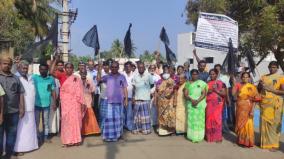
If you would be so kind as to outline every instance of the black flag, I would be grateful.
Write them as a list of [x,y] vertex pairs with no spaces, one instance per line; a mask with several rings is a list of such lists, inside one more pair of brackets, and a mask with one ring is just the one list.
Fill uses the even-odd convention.
[[236,72],[237,67],[238,69],[238,60],[236,54],[235,55],[236,50],[237,49],[233,48],[232,40],[230,38],[229,40],[228,46],[229,50],[228,53],[223,63],[222,67],[224,71],[230,74],[235,74]]
[[83,41],[83,42],[86,46],[94,48],[95,52],[95,55],[98,55],[100,47],[98,35],[97,27],[95,24],[85,35],[82,41]]
[[253,75],[254,76],[256,76],[255,70],[256,66],[255,62],[253,58],[253,55],[251,50],[246,50],[246,55],[248,63],[249,68]]
[[174,52],[169,48],[169,44],[170,44],[168,36],[164,27],[162,27],[160,34],[160,38],[163,43],[164,43],[166,52],[166,59],[168,64],[173,65],[174,63],[172,62],[177,62],[177,60]]
[[173,65],[174,63],[172,62],[177,62],[176,57],[174,52],[173,54],[173,51],[169,48],[167,44],[165,44],[166,54],[166,59],[168,64]]
[[51,42],[53,47],[55,51],[57,50],[58,40],[58,14],[56,14],[55,18],[48,33],[48,34],[45,39],[35,43],[28,48],[22,55],[22,59],[26,60],[30,62],[34,61],[33,60],[33,57],[38,53],[41,60],[42,56],[43,58],[42,53],[50,43]]
[[160,37],[161,41],[165,44],[170,45],[170,44],[168,36],[164,27],[162,27],[162,29],[160,33]]
[[129,57],[131,57],[132,51],[132,47],[131,34],[131,30],[132,24],[130,23],[124,39],[124,48],[125,54]]

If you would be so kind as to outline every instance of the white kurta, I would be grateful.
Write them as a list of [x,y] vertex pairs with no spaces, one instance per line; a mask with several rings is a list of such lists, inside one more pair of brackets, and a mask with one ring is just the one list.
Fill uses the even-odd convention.
[[[49,124],[50,130],[49,128],[49,133],[59,133],[60,125],[60,110],[58,107],[55,112],[52,107],[50,107],[50,111]],[[59,95],[60,84],[58,79],[55,79],[55,83],[56,87],[55,86],[56,96],[58,99]],[[59,108],[59,105],[58,106]]]
[[26,152],[38,149],[38,143],[36,130],[35,115],[34,111],[35,103],[35,89],[33,81],[31,77],[32,76],[28,76],[28,80],[24,79],[23,77],[19,77],[20,80],[25,90],[24,98],[25,102],[25,114],[23,118],[19,120],[17,132],[17,136],[16,143],[14,149],[15,152]]

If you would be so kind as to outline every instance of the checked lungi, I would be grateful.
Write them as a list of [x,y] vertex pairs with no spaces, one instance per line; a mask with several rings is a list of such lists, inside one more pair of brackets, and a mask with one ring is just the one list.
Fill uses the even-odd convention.
[[133,114],[132,103],[132,99],[130,98],[128,98],[128,106],[126,107],[124,107],[124,128],[125,128],[130,131],[133,130]]
[[107,106],[108,104],[107,99],[100,98],[100,105],[99,110],[100,108],[100,115],[99,120],[101,131],[103,129],[104,121],[105,118],[107,113]]
[[104,118],[102,133],[102,136],[105,141],[116,141],[122,136],[123,130],[123,104],[119,103],[108,103],[107,108],[107,112],[105,117]]
[[134,121],[134,128],[133,132],[142,132],[143,134],[147,134],[151,133],[151,124],[150,107],[150,101],[135,101],[135,104],[133,109]]

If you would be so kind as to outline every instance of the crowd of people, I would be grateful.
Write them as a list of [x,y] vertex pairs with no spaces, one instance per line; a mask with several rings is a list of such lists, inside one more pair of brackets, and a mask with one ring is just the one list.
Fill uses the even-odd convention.
[[[146,66],[141,60],[134,63],[127,61],[121,70],[119,62],[109,59],[97,64],[91,59],[87,63],[79,62],[78,71],[74,73],[74,65],[70,63],[64,63],[57,55],[53,61],[39,64],[39,74],[28,74],[29,64],[23,60],[13,65],[13,60],[7,56],[1,57],[0,62],[0,111],[0,145],[1,155],[5,154],[4,158],[10,158],[14,153],[18,155],[38,149],[41,144],[51,142],[52,134],[59,134],[62,143],[62,147],[77,146],[81,145],[85,136],[92,135],[100,135],[105,142],[113,142],[123,139],[124,132],[128,131],[135,135],[140,133],[146,135],[155,132],[160,136],[177,135],[183,135],[190,141],[196,143],[206,140],[208,142],[222,142],[224,133],[235,132],[237,139],[236,143],[244,147],[253,147],[255,143],[253,117],[256,106],[260,108],[260,148],[274,150],[279,148],[282,118],[284,87],[284,76],[277,73],[279,67],[276,61],[271,61],[268,67],[269,73],[262,76],[258,82],[254,83],[250,73],[240,69],[237,74],[233,75],[222,71],[222,65],[216,64],[209,72],[205,61],[199,58],[194,51],[198,64],[198,69],[190,69],[189,61],[176,67],[162,63],[157,55],[156,63]],[[16,73],[11,73],[12,66],[16,67]]]

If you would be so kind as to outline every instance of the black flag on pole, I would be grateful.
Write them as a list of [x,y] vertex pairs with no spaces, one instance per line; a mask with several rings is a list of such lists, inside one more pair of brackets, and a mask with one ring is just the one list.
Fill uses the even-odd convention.
[[166,54],[166,59],[168,64],[173,65],[174,63],[172,62],[177,62],[177,60],[174,52],[169,48],[167,44],[165,44]]
[[86,46],[94,48],[95,52],[95,55],[98,55],[100,48],[98,33],[97,26],[95,25],[87,32],[82,40],[83,42]]
[[228,44],[229,50],[227,55],[223,63],[222,67],[224,71],[230,74],[235,74],[237,72],[238,64],[238,60],[236,54],[235,55],[236,50],[237,49],[233,48],[232,40],[230,39],[229,38],[229,42]]
[[[35,54],[39,53],[39,57],[40,59],[43,58],[43,52],[50,43],[50,41],[52,45],[55,51],[57,51],[56,50],[58,46],[58,14],[56,14],[55,18],[45,39],[35,43],[28,48],[22,55],[22,59],[26,60],[30,62],[32,62],[35,55]],[[42,61],[44,61],[43,59]]]
[[175,61],[176,63],[177,61],[175,53],[169,48],[169,46],[170,42],[168,36],[164,27],[162,27],[160,34],[160,38],[163,43],[164,43],[166,52],[166,59],[168,64],[173,65]]
[[253,55],[251,50],[244,50],[246,51],[246,55],[248,63],[248,64],[250,71],[250,73],[251,71],[254,77],[256,76],[255,70],[256,66],[255,62],[253,58]]
[[168,36],[164,27],[162,27],[162,29],[160,33],[160,37],[161,41],[165,44],[170,45],[170,44]]
[[124,48],[125,54],[129,57],[131,57],[132,51],[132,47],[131,34],[131,30],[132,24],[130,23],[124,39]]

